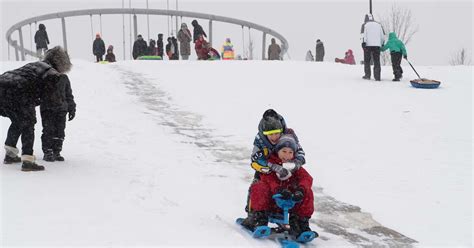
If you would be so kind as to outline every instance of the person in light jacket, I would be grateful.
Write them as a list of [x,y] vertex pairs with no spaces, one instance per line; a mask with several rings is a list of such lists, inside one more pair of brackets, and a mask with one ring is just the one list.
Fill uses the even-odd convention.
[[191,48],[190,44],[192,40],[192,36],[190,31],[187,26],[185,22],[181,24],[181,28],[177,34],[177,38],[180,43],[180,49],[182,60],[188,60],[191,53]]
[[362,79],[370,80],[371,76],[371,59],[373,59],[374,66],[373,71],[374,77],[376,81],[380,81],[381,74],[380,57],[380,50],[383,45],[385,41],[384,37],[385,33],[380,23],[376,22],[371,14],[367,14],[365,18],[366,22],[362,26],[361,30],[362,42],[362,47],[364,50],[364,70],[365,74]]

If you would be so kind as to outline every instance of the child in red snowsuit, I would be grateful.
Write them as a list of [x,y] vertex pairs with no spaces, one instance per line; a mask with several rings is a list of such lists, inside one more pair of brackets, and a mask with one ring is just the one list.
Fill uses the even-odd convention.
[[353,55],[353,51],[350,49],[347,51],[346,51],[344,59],[342,59],[336,58],[335,61],[336,62],[347,64],[355,65],[355,60]]
[[195,50],[199,61],[200,60],[207,60],[209,57],[208,52],[209,54],[209,48],[208,50],[209,45],[202,35],[199,35],[199,38],[196,40],[195,45]]
[[295,153],[297,149],[297,143],[293,136],[289,135],[283,135],[279,140],[274,151],[269,157],[268,162],[272,164],[282,166],[290,171],[290,177],[281,178],[278,173],[272,172],[269,174],[260,174],[260,180],[252,185],[250,191],[250,201],[249,206],[252,214],[241,224],[251,230],[258,226],[267,225],[268,217],[268,213],[277,212],[282,211],[276,205],[272,197],[275,193],[282,193],[291,194],[294,200],[298,202],[294,208],[290,209],[290,230],[293,235],[297,236],[306,231],[311,231],[309,225],[309,221],[314,211],[314,198],[312,190],[312,183],[313,179],[304,168],[295,166]]

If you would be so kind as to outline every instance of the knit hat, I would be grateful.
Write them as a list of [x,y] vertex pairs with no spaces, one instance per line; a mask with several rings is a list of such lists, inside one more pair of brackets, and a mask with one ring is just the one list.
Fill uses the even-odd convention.
[[284,134],[286,135],[282,135],[279,140],[275,147],[275,151],[279,152],[278,151],[285,147],[287,147],[293,150],[293,152],[296,152],[297,146],[297,145],[296,141],[292,135]]

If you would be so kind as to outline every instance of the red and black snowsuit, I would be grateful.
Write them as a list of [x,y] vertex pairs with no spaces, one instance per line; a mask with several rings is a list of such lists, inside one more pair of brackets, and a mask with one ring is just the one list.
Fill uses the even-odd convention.
[[200,60],[208,60],[209,56],[209,44],[206,40],[202,39],[199,39],[195,41],[195,50],[199,61]]
[[[297,189],[303,191],[304,197],[302,201],[296,204],[294,208],[290,209],[290,213],[294,213],[300,217],[310,218],[314,211],[314,198],[312,188],[313,179],[309,173],[302,167],[293,173],[293,175],[288,180],[280,181],[275,172],[268,174],[260,174],[260,180],[252,185],[250,189],[250,207],[251,211],[261,211],[280,212],[281,210],[276,205],[272,197],[275,194],[283,189],[287,189],[294,193]],[[281,165],[282,162],[274,152],[270,157],[268,161],[272,163]]]

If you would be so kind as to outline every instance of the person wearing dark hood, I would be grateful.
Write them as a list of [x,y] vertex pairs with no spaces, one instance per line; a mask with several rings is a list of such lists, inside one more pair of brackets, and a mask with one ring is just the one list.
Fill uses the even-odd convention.
[[371,14],[367,14],[365,17],[365,22],[361,28],[362,43],[362,47],[364,51],[364,70],[365,74],[362,78],[370,81],[371,75],[371,59],[373,59],[374,68],[373,71],[374,77],[377,82],[381,80],[380,52],[380,50],[385,41],[384,38],[385,33],[380,23],[376,22]]
[[268,60],[281,60],[280,53],[281,55],[281,49],[279,45],[276,42],[275,38],[273,38],[272,37],[270,46],[268,48]]
[[143,56],[147,54],[148,46],[146,42],[143,38],[141,34],[140,33],[137,37],[137,39],[134,43],[133,46],[132,55],[133,53],[133,58],[136,59],[141,56]]
[[109,62],[109,63],[116,62],[116,58],[114,53],[113,52],[113,47],[114,49],[113,45],[109,45],[107,49],[107,53],[105,57],[105,60]]
[[183,60],[188,60],[191,53],[191,50],[190,43],[192,39],[190,31],[187,26],[186,23],[182,23],[181,25],[181,29],[179,31],[177,35],[177,39],[179,40],[180,44],[180,50],[181,56]]
[[103,55],[104,55],[106,51],[105,48],[105,44],[101,37],[99,33],[97,33],[96,36],[96,38],[93,43],[93,53],[96,57],[96,62],[104,61],[103,60]]
[[[17,163],[22,162],[22,171],[39,171],[44,170],[44,167],[36,163],[33,153],[34,135],[34,128],[36,121],[36,116],[35,107],[41,103],[41,97],[45,97],[44,90],[47,87],[52,87],[60,81],[61,75],[68,72],[72,66],[68,54],[61,47],[57,46],[47,51],[43,60],[37,62],[29,63],[17,69],[6,72],[0,76],[0,115],[9,118],[11,122],[5,143],[5,148],[6,152],[4,160],[5,164]],[[21,159],[18,155],[19,151],[16,146],[21,135],[22,152]]]
[[172,55],[173,60],[179,60],[179,50],[178,43],[177,39],[173,36],[172,37],[172,42],[174,47],[174,51],[173,56]]
[[34,38],[36,46],[37,54],[37,56],[41,58],[45,53],[48,48],[49,40],[48,35],[46,31],[46,28],[44,24],[39,24],[39,30],[36,31]]
[[60,74],[59,81],[55,84],[47,84],[44,88],[41,97],[40,111],[41,115],[43,129],[41,138],[42,142],[42,148],[44,156],[42,160],[50,162],[59,161],[65,161],[64,157],[59,153],[62,151],[65,135],[66,121],[66,117],[68,114],[68,121],[72,121],[74,119],[76,111],[76,104],[72,93],[71,84],[67,75],[65,74]]
[[163,34],[159,33],[161,34],[158,34],[157,47],[157,54],[159,57],[160,55],[162,59],[164,59],[163,56],[164,51]]
[[323,42],[319,39],[317,39],[316,44],[316,54],[315,52],[316,60],[314,61],[318,62],[322,62],[324,60],[325,50]]
[[193,41],[194,43],[198,40],[200,35],[202,35],[207,38],[207,36],[203,29],[201,25],[198,24],[197,20],[193,20],[192,23],[191,23],[194,29],[193,30]]

